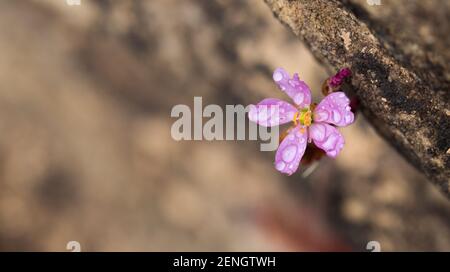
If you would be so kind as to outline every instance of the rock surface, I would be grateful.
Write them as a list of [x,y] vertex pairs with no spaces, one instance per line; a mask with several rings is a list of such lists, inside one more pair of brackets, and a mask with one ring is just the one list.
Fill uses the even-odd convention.
[[450,2],[437,0],[423,1],[381,1],[379,6],[368,5],[368,1],[304,0],[293,1],[287,0],[265,0],[280,21],[289,26],[295,34],[306,43],[315,57],[333,71],[343,67],[350,67],[354,74],[351,89],[360,99],[364,114],[380,134],[414,165],[428,176],[430,181],[436,184],[444,194],[450,197],[450,55],[449,21],[450,15]]

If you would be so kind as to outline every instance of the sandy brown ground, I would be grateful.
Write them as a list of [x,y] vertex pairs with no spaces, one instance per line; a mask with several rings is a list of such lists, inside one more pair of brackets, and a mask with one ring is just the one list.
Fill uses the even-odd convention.
[[176,142],[170,136],[170,109],[178,103],[192,105],[194,96],[202,96],[205,104],[250,104],[268,96],[283,97],[271,80],[271,71],[278,66],[297,72],[313,88],[315,96],[320,99],[320,84],[328,75],[301,44],[274,18],[262,1],[223,0],[219,1],[169,0],[104,1],[82,0],[82,6],[69,7],[61,0],[2,0],[0,7],[0,250],[64,251],[67,241],[78,240],[86,251],[256,250],[364,250],[368,240],[380,241],[382,250],[450,250],[450,203],[375,133],[361,115],[355,125],[342,129],[348,143],[337,160],[323,160],[317,170],[305,180],[300,173],[286,178],[275,171],[273,165],[274,152],[259,152],[259,143],[254,141]]

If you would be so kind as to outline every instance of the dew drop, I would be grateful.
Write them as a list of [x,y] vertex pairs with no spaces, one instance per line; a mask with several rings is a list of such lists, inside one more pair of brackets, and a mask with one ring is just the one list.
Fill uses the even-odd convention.
[[281,161],[279,162],[277,162],[275,167],[277,167],[275,168],[279,171],[282,171],[285,167],[285,163]]
[[301,93],[299,93],[295,96],[294,101],[296,104],[301,104],[304,100],[304,94],[300,92]]
[[335,150],[331,150],[333,151],[330,151],[326,154],[332,157],[335,157],[337,155],[337,151]]
[[323,141],[325,136],[325,128],[324,126],[319,124],[315,124],[311,129],[312,138],[313,138],[318,141]]
[[346,123],[351,123],[353,118],[352,115],[353,114],[347,114],[345,118]]
[[328,138],[322,145],[325,150],[329,150],[333,148],[335,145],[337,139],[336,135],[332,134],[328,137]]
[[273,79],[277,82],[282,80],[283,76],[281,72],[275,72],[273,76]]
[[287,147],[283,150],[282,157],[283,161],[287,162],[291,162],[294,159],[297,152],[297,147],[295,145],[291,145]]
[[316,117],[317,121],[325,121],[328,117],[328,113],[325,111],[321,111],[323,110],[319,111],[316,113],[317,119]]
[[333,110],[333,115],[332,113],[333,117],[333,121],[336,123],[340,122],[341,118],[341,114],[336,110]]

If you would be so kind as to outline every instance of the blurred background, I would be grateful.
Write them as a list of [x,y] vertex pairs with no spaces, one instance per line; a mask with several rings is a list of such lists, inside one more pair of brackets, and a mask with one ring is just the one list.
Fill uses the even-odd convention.
[[[360,114],[355,124],[342,130],[347,144],[336,160],[324,159],[310,176],[303,178],[301,172],[287,178],[273,168],[274,152],[260,152],[258,141],[174,141],[170,135],[172,107],[177,104],[193,105],[193,96],[203,96],[203,104],[251,104],[267,97],[285,98],[272,81],[271,72],[280,65],[291,72],[298,71],[319,99],[321,83],[333,72],[324,70],[290,31],[279,23],[261,0],[125,0],[121,1],[81,0],[81,6],[68,6],[65,0],[0,0],[0,251],[65,251],[68,241],[79,241],[82,251],[363,251],[370,240],[379,241],[382,251],[450,251],[450,202],[376,134]],[[374,9],[360,1],[363,8]]]

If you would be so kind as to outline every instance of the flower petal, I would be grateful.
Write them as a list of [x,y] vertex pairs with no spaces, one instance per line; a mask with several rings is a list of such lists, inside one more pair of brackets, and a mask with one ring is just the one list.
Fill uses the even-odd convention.
[[340,132],[333,126],[325,123],[313,123],[309,128],[309,137],[313,140],[315,145],[325,151],[328,156],[334,158],[339,154],[345,143],[344,139]]
[[293,78],[291,79],[288,73],[282,68],[277,68],[273,74],[273,78],[281,90],[287,94],[293,100],[295,104],[299,106],[300,108],[307,107],[311,104],[311,93],[310,89],[305,82],[300,80],[298,74],[294,74]]
[[317,106],[314,111],[314,122],[323,122],[336,125],[337,126],[347,126],[354,122],[354,115],[349,105],[350,101],[348,97],[342,92],[333,92],[325,97]]
[[278,148],[275,158],[275,166],[277,170],[288,175],[295,173],[299,166],[302,157],[303,157],[307,144],[307,133],[305,128],[301,126],[297,126],[289,132],[289,133],[281,143]]
[[262,126],[269,127],[275,126],[287,123],[293,120],[294,115],[298,110],[292,105],[286,102],[279,99],[273,98],[268,98],[263,100],[256,105],[250,105],[249,107],[248,118],[252,121],[257,123]]

